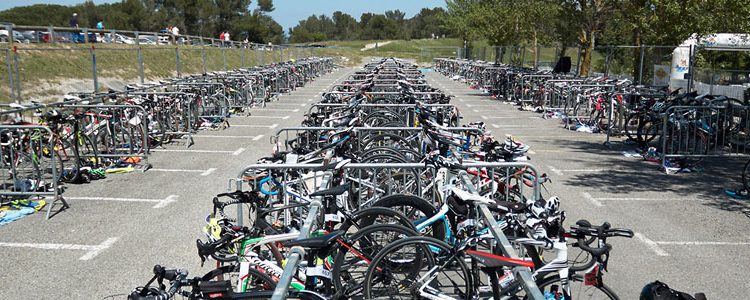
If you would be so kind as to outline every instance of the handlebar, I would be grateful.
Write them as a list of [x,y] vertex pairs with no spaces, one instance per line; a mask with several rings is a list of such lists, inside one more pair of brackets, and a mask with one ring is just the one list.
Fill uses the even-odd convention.
[[[188,277],[188,271],[181,269],[166,269],[158,265],[153,268],[154,276],[145,286],[134,289],[128,296],[128,300],[167,300],[173,298],[183,285],[183,281]],[[169,289],[165,290],[161,280],[166,279],[171,282]],[[160,286],[158,288],[150,287],[149,286],[155,279]]]

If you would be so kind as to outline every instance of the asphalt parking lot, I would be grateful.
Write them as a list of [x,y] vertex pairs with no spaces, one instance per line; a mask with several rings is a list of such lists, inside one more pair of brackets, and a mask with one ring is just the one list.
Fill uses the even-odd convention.
[[[45,222],[43,214],[36,214],[5,226],[0,231],[0,249],[5,253],[6,263],[0,278],[0,299],[100,299],[110,295],[124,294],[149,279],[152,265],[187,268],[194,276],[212,269],[208,265],[201,268],[195,249],[195,239],[202,237],[201,228],[210,209],[212,196],[227,190],[229,181],[245,166],[270,152],[269,138],[280,128],[299,125],[301,117],[328,87],[342,79],[355,69],[339,69],[269,104],[266,109],[253,109],[251,117],[232,117],[227,130],[200,132],[189,149],[182,142],[155,151],[148,160],[155,168],[146,172],[110,175],[107,179],[84,185],[71,185],[64,194],[72,206]],[[736,184],[736,160],[706,160],[704,172],[666,176],[653,164],[622,156],[621,151],[631,149],[616,139],[611,148],[603,146],[604,136],[564,130],[557,119],[544,120],[534,113],[518,111],[515,107],[480,95],[462,84],[430,71],[427,76],[432,85],[456,96],[453,101],[465,116],[463,122],[483,120],[497,138],[510,133],[531,145],[531,163],[554,178],[547,187],[551,194],[560,196],[570,224],[583,217],[596,224],[607,220],[616,227],[628,227],[638,233],[636,239],[611,239],[614,248],[605,282],[623,299],[636,299],[644,284],[658,279],[677,289],[692,292],[706,292],[709,299],[741,299],[750,285],[745,277],[750,261],[750,206],[723,197],[723,190]]]

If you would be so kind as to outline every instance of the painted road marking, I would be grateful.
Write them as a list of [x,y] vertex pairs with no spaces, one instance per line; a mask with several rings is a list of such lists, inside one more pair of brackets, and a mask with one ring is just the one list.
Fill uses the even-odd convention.
[[483,118],[488,119],[527,119],[538,119],[538,117],[531,117],[513,116],[482,116]]
[[598,207],[602,207],[604,205],[596,199],[591,196],[588,192],[583,192],[582,194],[584,198],[593,204]]
[[[530,127],[526,125],[503,125],[493,124],[491,125],[495,128],[515,128],[534,129],[544,129],[546,128],[538,127]],[[485,116],[481,116],[485,119],[487,118]]]
[[495,104],[466,104],[467,107],[499,107],[499,105]]
[[255,136],[255,137],[251,139],[254,141],[260,140],[263,136],[264,138],[264,135],[257,135],[259,136]]
[[213,172],[217,170],[216,168],[210,168],[208,169],[199,175],[202,176],[207,176],[213,173]]
[[171,169],[155,168],[151,168],[147,170],[150,172],[172,172],[197,173],[201,173],[198,175],[203,176],[207,176],[214,172],[217,168],[210,168],[206,170],[184,169]]
[[588,193],[584,192],[583,195],[586,199],[593,203],[597,206],[603,206],[602,201],[664,201],[703,201],[697,198],[675,197],[654,198],[636,197],[594,197]]
[[285,120],[290,118],[290,116],[286,115],[288,116],[265,116],[251,115],[251,118],[257,118],[274,119],[283,119]]
[[265,125],[247,124],[239,124],[235,125],[231,125],[230,127],[247,128],[267,128],[271,129],[275,128],[280,124]]
[[657,243],[652,240],[649,239],[644,235],[639,232],[635,232],[634,236],[643,243],[656,254],[659,256],[669,256],[669,253],[668,253],[660,247]]
[[83,256],[79,257],[79,260],[90,260],[99,255],[103,251],[112,246],[119,238],[115,237],[111,237],[104,241],[98,245],[65,244],[41,243],[12,243],[0,242],[0,247],[29,248],[51,250],[77,250],[88,251]]
[[131,198],[126,198],[104,197],[65,197],[66,199],[71,200],[79,200],[102,201],[108,201],[131,202],[151,202],[156,203],[152,208],[162,208],[173,202],[177,202],[178,195],[170,195],[163,199],[153,199]]
[[286,109],[268,108],[264,108],[256,110],[259,111],[272,111],[289,112],[297,112],[300,110],[298,109]]
[[156,152],[173,152],[194,153],[207,153],[226,154],[230,154],[237,155],[233,153],[235,153],[239,151],[240,153],[245,150],[243,149],[245,148],[241,148],[235,151],[225,150],[205,150],[183,149],[152,149],[149,151]]
[[255,139],[259,137],[263,137],[263,135],[256,136],[250,135],[245,136],[235,135],[194,135],[193,138],[222,138],[241,139],[246,138],[255,140]]
[[548,166],[549,169],[554,173],[561,176],[566,172],[602,172],[607,170],[601,169],[558,169],[553,166]]
[[241,153],[245,151],[247,149],[243,148],[240,148],[238,149],[232,153],[232,155],[237,156]]

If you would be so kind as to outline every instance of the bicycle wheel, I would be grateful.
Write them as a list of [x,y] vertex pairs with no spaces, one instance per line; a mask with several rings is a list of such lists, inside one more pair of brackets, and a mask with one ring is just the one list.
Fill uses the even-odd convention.
[[435,297],[451,297],[457,299],[471,299],[473,295],[473,289],[472,278],[462,256],[454,254],[451,246],[441,241],[427,237],[410,237],[390,244],[383,249],[379,253],[373,260],[365,273],[364,282],[364,295],[366,299],[418,299],[425,298],[429,295]]
[[[583,276],[579,275],[575,275],[569,276],[568,280],[571,295],[567,295],[562,289],[561,279],[555,274],[542,280],[538,285],[539,289],[545,297],[545,299],[608,299],[619,300],[618,296],[606,285],[603,284],[599,287],[592,285],[586,285]],[[561,294],[564,298],[559,297]]]
[[333,261],[332,279],[338,296],[345,297],[349,299],[361,299],[364,279],[364,275],[373,257],[385,247],[392,242],[411,236],[416,236],[419,234],[412,229],[400,225],[386,224],[377,224],[366,227],[360,230],[349,238],[346,245],[337,252]]
[[[421,221],[423,221],[437,214],[437,210],[434,205],[422,198],[411,195],[396,194],[384,197],[373,204],[373,206],[379,206],[391,208],[404,214],[408,219],[417,224]],[[446,226],[444,220],[441,219],[423,229],[421,234],[429,236],[442,241],[445,240],[446,234]]]
[[267,274],[259,270],[252,266],[248,269],[248,275],[246,281],[240,283],[239,274],[239,265],[231,265],[229,266],[223,266],[208,272],[200,279],[203,281],[230,281],[233,290],[237,290],[236,288],[238,284],[245,284],[244,290],[248,292],[255,291],[263,291],[274,290],[276,287],[276,282]]

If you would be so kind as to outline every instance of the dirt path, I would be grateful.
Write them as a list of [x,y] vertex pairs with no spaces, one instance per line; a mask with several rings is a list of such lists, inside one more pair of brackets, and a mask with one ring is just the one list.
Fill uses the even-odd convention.
[[382,42],[378,42],[374,43],[366,44],[364,48],[360,49],[360,51],[365,51],[370,50],[376,48],[376,45],[379,46],[387,45],[388,44],[392,42],[393,41],[384,41]]

